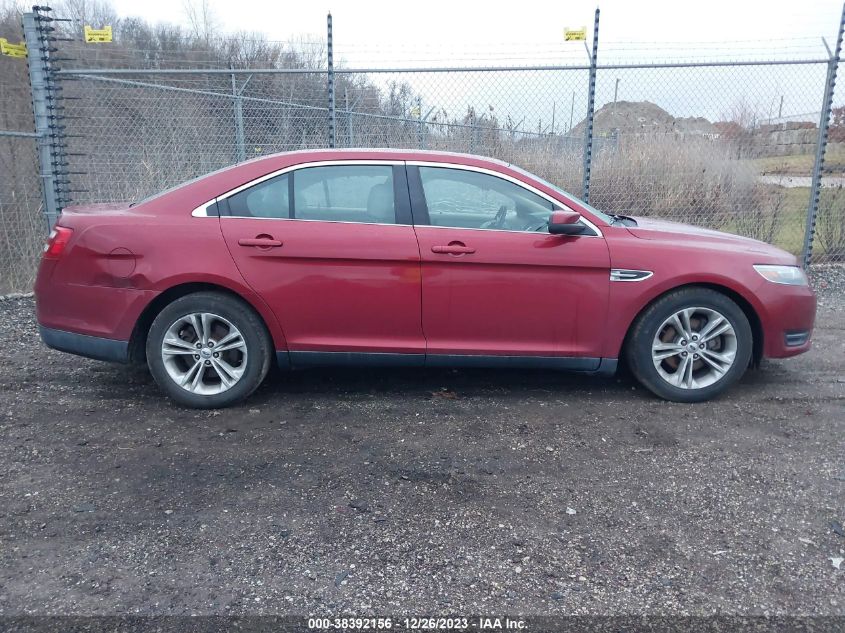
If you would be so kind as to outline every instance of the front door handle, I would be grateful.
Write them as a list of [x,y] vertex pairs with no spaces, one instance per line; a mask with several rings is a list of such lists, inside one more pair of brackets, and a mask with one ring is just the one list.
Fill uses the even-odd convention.
[[431,247],[431,252],[439,254],[462,255],[475,253],[476,249],[471,247],[467,247],[464,243],[458,241],[454,241],[446,245],[436,245]]
[[275,239],[271,236],[267,235],[260,235],[253,238],[240,238],[238,241],[238,245],[246,247],[271,248],[282,247],[283,242]]

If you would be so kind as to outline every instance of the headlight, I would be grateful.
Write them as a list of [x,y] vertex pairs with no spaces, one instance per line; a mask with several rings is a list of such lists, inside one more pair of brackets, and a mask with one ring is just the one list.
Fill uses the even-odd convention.
[[808,285],[807,278],[803,270],[799,266],[776,265],[754,265],[754,269],[763,277],[767,280],[774,283],[790,285]]

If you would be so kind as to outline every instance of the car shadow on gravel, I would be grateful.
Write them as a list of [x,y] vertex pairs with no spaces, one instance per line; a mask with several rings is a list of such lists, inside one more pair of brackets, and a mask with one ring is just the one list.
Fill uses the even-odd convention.
[[[610,377],[596,376],[572,372],[526,369],[361,368],[330,367],[284,370],[274,366],[263,383],[240,407],[259,407],[289,396],[337,396],[435,398],[446,400],[458,398],[496,398],[517,399],[544,395],[578,401],[597,398],[618,401],[665,403],[638,384],[624,365],[620,364],[617,374]],[[124,400],[135,395],[147,402],[158,399],[177,409],[187,409],[168,400],[158,388],[145,365],[117,365],[86,360],[91,363],[90,372],[95,375],[90,385],[100,391],[99,396],[105,400]],[[792,383],[799,379],[788,361],[765,361],[761,368],[749,369],[729,393],[717,400],[722,401],[752,396],[756,390]]]
[[[257,391],[246,400],[246,405],[258,406],[288,395],[304,396],[333,394],[371,396],[375,395],[421,397],[438,397],[446,400],[458,397],[517,397],[547,393],[576,398],[587,398],[599,393],[612,397],[635,397],[639,399],[653,399],[652,395],[638,387],[627,371],[622,370],[614,377],[604,377],[560,371],[495,369],[354,368],[325,367],[286,371],[274,367]],[[106,399],[123,399],[133,393],[164,398],[144,365],[115,366],[103,363],[93,363],[91,371],[103,389],[101,396]],[[128,387],[128,391],[121,391],[121,387]]]

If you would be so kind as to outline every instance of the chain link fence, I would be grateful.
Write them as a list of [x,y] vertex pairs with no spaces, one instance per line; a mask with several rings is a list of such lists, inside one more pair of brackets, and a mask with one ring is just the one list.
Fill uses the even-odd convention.
[[37,264],[48,228],[46,220],[42,212],[41,192],[36,159],[36,145],[34,136],[0,129],[0,295],[14,292],[30,290],[34,280]]
[[[72,204],[139,199],[208,172],[258,156],[284,151],[331,146],[413,148],[481,154],[512,162],[580,196],[583,191],[591,66],[371,68],[334,68],[334,103],[328,103],[326,67],[266,66],[226,68],[219,60],[208,68],[184,68],[138,62],[139,52],[100,59],[78,42],[58,40],[53,45],[73,69],[47,69],[62,93],[54,119],[63,154],[63,194]],[[827,58],[787,59],[775,56],[769,61],[600,64],[596,66],[589,202],[608,212],[666,218],[758,238],[800,255],[804,246],[811,185],[826,89],[830,81]],[[6,288],[28,288],[42,235],[33,138],[0,137],[4,161],[15,144],[15,180],[3,169],[0,258]],[[845,90],[833,94],[834,106],[815,226],[814,262],[845,261],[845,107]],[[9,129],[32,129],[32,111],[14,125],[1,121]],[[153,56],[151,51],[140,51],[141,60]]]
[[0,57],[0,145],[0,295],[30,289],[33,283],[38,259],[47,229],[47,223],[42,212],[42,193],[36,154],[36,136],[33,132],[33,117],[30,104],[25,100],[16,100],[9,97],[16,91],[28,91],[26,68],[19,60],[8,57]]
[[[598,71],[590,202],[603,210],[630,215],[654,216],[732,232],[770,242],[799,255],[802,250],[827,63],[810,62],[801,64],[675,67],[624,67]],[[69,115],[66,130],[69,151],[84,156],[84,174],[72,177],[75,202],[137,199],[201,174],[246,159],[275,152],[327,146],[328,128],[324,73],[212,75],[198,71],[186,76],[63,75]],[[364,76],[379,88],[336,94],[336,147],[385,147],[429,149],[482,154],[517,164],[580,196],[582,184],[588,71],[582,69],[512,70],[467,69],[458,71],[377,72]],[[842,259],[840,228],[843,224],[843,196],[834,164],[830,162],[821,196],[815,260]],[[781,100],[817,108],[801,121],[759,124],[751,119],[759,114],[759,103]],[[841,145],[831,142],[827,151],[833,155]]]

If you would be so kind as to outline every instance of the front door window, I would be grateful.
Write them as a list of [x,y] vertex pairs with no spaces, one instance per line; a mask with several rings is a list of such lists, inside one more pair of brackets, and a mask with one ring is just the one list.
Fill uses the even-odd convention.
[[553,207],[552,203],[528,190],[506,180],[488,174],[465,170],[435,167],[420,167],[419,171],[428,210],[430,224],[434,226],[461,228],[521,231],[534,231],[545,230]]

